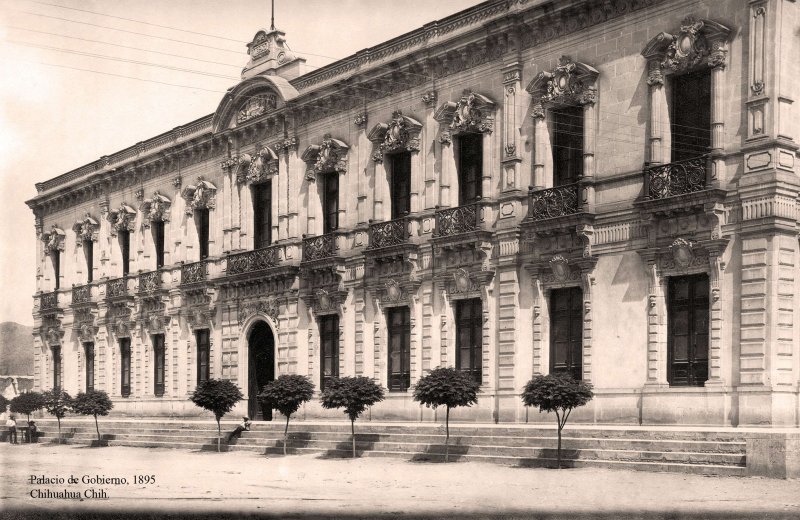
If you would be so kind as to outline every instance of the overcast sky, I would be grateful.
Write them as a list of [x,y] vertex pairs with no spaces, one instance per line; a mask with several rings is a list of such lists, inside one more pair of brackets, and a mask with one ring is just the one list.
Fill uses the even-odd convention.
[[[270,27],[270,0],[0,0],[0,172],[2,184],[0,188],[0,320],[32,325],[32,299],[35,289],[35,239],[33,215],[23,202],[37,194],[33,185],[213,112],[226,89],[235,84],[247,59],[245,44],[259,28]],[[307,64],[316,68],[479,3],[473,0],[276,0],[276,26],[285,32],[290,49],[307,59]]]

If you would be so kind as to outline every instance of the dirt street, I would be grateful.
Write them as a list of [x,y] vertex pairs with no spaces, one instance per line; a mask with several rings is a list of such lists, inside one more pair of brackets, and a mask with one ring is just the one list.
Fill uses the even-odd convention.
[[480,463],[417,463],[385,458],[325,459],[315,455],[279,457],[247,452],[224,453],[118,447],[94,448],[74,446],[4,444],[0,446],[2,511],[5,518],[59,517],[72,518],[88,514],[94,518],[117,517],[122,511],[142,517],[166,514],[196,518],[228,516],[320,517],[348,516],[366,518],[384,517],[567,518],[585,517],[728,518],[735,517],[800,518],[800,480],[718,477],[596,469],[553,470],[506,467]]

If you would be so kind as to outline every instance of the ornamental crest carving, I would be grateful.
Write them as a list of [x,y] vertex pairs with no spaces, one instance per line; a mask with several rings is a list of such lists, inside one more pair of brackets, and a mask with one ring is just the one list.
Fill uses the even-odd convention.
[[77,222],[73,226],[73,230],[76,234],[77,244],[81,245],[86,241],[91,241],[96,242],[98,239],[100,226],[98,222],[91,217],[89,213],[86,213],[83,219]]
[[107,218],[111,225],[111,229],[112,235],[116,235],[120,231],[124,231],[133,232],[135,227],[136,211],[131,207],[123,203],[122,203],[117,211],[109,212]]
[[151,334],[156,333],[164,333],[166,328],[170,321],[170,316],[166,316],[161,314],[157,314],[153,313],[148,316],[145,323],[148,330]]
[[237,115],[237,125],[248,120],[268,113],[276,109],[277,105],[277,96],[273,93],[266,93],[253,96],[246,101],[240,109]]
[[453,117],[450,127],[451,131],[462,132],[492,132],[494,125],[494,120],[493,113],[494,103],[486,97],[476,93],[470,92],[465,92],[457,103],[454,109]]
[[578,104],[582,105],[594,103],[596,99],[596,82],[599,72],[591,66],[578,62],[573,61],[569,56],[562,56],[559,60],[559,65],[551,71],[541,71],[528,86],[526,90],[534,96],[534,106],[540,107],[535,110],[534,116],[543,110],[542,105],[548,103],[570,105]]
[[46,254],[51,254],[57,251],[65,251],[65,234],[63,230],[54,225],[53,225],[50,232],[43,235],[43,239],[45,251]]
[[726,44],[731,30],[716,22],[709,20],[699,20],[689,17],[684,19],[677,35],[661,32],[649,41],[642,54],[647,60],[657,63],[661,69],[671,72],[682,72],[699,66],[706,65],[713,68],[725,66],[727,53]]
[[271,148],[265,146],[252,156],[249,154],[242,154],[239,159],[240,166],[237,175],[237,182],[253,184],[269,180],[273,176],[278,174],[278,156]]
[[238,322],[241,327],[251,317],[257,314],[265,315],[271,318],[273,323],[277,329],[279,325],[280,307],[280,301],[276,298],[272,297],[264,300],[251,301],[240,305],[238,313]]
[[301,157],[303,161],[309,165],[306,176],[307,180],[314,182],[314,175],[323,173],[334,172],[345,172],[347,168],[348,154],[349,146],[342,141],[332,138],[330,134],[325,134],[321,145],[311,145],[304,151]]
[[396,280],[392,279],[393,280],[388,280],[385,284],[385,294],[387,301],[395,303],[400,301],[403,296],[403,292],[399,284]]
[[210,327],[211,321],[211,316],[208,311],[200,308],[189,309],[186,319],[189,329],[193,329],[206,328]]
[[146,218],[147,222],[163,221],[165,222],[169,221],[169,212],[171,205],[171,200],[165,196],[156,191],[150,199],[146,200],[142,203],[141,208]]
[[57,346],[61,344],[61,340],[64,335],[64,331],[57,327],[51,326],[46,330],[44,335],[46,342],[49,346]]
[[570,270],[569,262],[563,255],[555,255],[548,263],[552,273],[554,281],[559,282],[563,282],[568,280],[570,276]]
[[384,153],[400,150],[401,151],[419,151],[420,144],[418,136],[422,125],[417,121],[403,115],[401,111],[395,111],[392,116],[392,120],[389,124],[384,137],[381,147]]
[[198,177],[196,185],[186,186],[182,192],[182,196],[186,202],[186,214],[191,215],[195,209],[213,209],[215,206],[215,200],[217,188],[211,183],[202,179],[202,177]]

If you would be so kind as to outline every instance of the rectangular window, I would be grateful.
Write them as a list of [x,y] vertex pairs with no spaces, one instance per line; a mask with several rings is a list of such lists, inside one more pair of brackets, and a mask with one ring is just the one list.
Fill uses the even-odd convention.
[[482,335],[483,319],[481,298],[461,300],[456,301],[456,366],[460,371],[468,373],[475,382],[482,383]]
[[326,174],[322,176],[323,184],[323,233],[329,233],[338,229],[339,191],[339,176],[337,172]]
[[123,276],[127,276],[130,272],[130,232],[127,230],[119,231],[119,237],[122,259],[122,272]]
[[393,154],[389,155],[391,163],[391,219],[401,218],[410,212],[411,167],[411,155],[408,151],[403,153]]
[[87,275],[87,283],[91,283],[93,280],[93,264],[94,256],[93,245],[93,241],[89,240],[83,241],[83,246],[86,259]]
[[160,397],[164,395],[165,383],[165,346],[164,342],[165,338],[163,334],[157,334],[152,337],[153,341],[154,367],[154,393],[156,397]]
[[52,259],[54,275],[54,290],[60,289],[60,251],[55,250],[51,253]]
[[320,346],[321,364],[321,382],[320,389],[324,390],[330,380],[339,377],[339,319],[338,315],[327,315],[319,317]]
[[119,339],[120,351],[121,397],[129,397],[131,392],[131,342],[130,338],[123,338]]
[[457,137],[458,151],[459,197],[459,205],[466,205],[478,201],[482,195],[482,173],[483,151],[483,134],[462,134]]
[[197,358],[197,382],[198,384],[209,379],[210,377],[210,367],[209,363],[210,351],[210,335],[208,329],[196,330]]
[[695,72],[674,76],[672,80],[671,127],[671,134],[672,162],[676,162],[691,159],[702,155],[710,151],[711,141],[711,70],[707,67]]
[[583,154],[584,122],[583,107],[578,105],[560,108],[552,111],[554,132],[553,133],[553,186],[559,186],[576,183],[583,173]]
[[152,223],[153,231],[153,236],[155,245],[156,263],[156,268],[159,269],[164,266],[165,238],[164,231],[165,233],[165,225],[164,221],[155,221]]
[[199,246],[200,260],[206,259],[209,255],[209,209],[198,209],[195,213],[197,220],[197,225]]
[[709,307],[709,279],[707,273],[689,276],[669,277],[668,290],[668,380],[670,386],[703,386],[708,377]]
[[86,379],[86,391],[89,392],[94,390],[95,355],[94,348],[94,343],[84,343],[85,357]]
[[258,249],[266,247],[271,244],[271,182],[252,185],[254,220],[254,248]]
[[389,308],[387,313],[388,333],[388,389],[395,391],[406,391],[410,386],[410,309],[407,307]]
[[62,371],[62,367],[61,346],[52,346],[53,368],[53,388],[57,390],[61,389],[62,382],[61,375]]
[[582,308],[583,304],[583,295],[580,287],[553,289],[550,296],[550,373],[568,373],[576,380],[582,380],[582,352],[583,318]]

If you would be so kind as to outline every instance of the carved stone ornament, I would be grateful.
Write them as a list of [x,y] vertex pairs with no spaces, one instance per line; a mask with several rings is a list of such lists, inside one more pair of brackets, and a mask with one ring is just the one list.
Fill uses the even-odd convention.
[[731,30],[720,24],[710,20],[699,20],[689,17],[684,19],[677,35],[661,32],[650,40],[641,54],[650,61],[656,61],[664,71],[679,72],[689,70],[698,66],[705,65],[713,68],[725,66],[727,54],[726,43]]
[[54,225],[53,225],[49,233],[43,234],[42,238],[44,243],[45,254],[50,254],[59,251],[65,251],[65,234],[63,230]]
[[479,94],[472,92],[465,92],[457,103],[454,109],[453,117],[450,127],[451,131],[460,132],[491,132],[494,127],[494,102]]
[[193,214],[194,210],[203,209],[213,209],[215,206],[215,201],[217,188],[211,183],[202,179],[202,177],[198,177],[196,184],[185,187],[181,194],[186,202],[186,214],[189,215]]
[[82,245],[86,241],[91,241],[96,242],[98,239],[100,226],[98,222],[87,213],[86,213],[83,219],[77,222],[73,226],[73,230],[76,234],[76,241],[78,245]]
[[402,290],[399,284],[396,280],[392,279],[393,280],[388,280],[385,284],[385,291],[387,300],[391,302],[398,302],[402,297]]
[[163,333],[168,325],[170,320],[170,316],[161,315],[161,314],[152,313],[147,317],[146,321],[146,325],[148,330],[151,334],[156,333]]
[[448,131],[443,131],[442,133],[441,131],[439,138],[439,142],[443,145],[450,145],[452,142],[452,136],[450,132]]
[[124,203],[122,203],[117,211],[108,212],[107,218],[111,224],[111,229],[112,235],[116,235],[120,231],[124,231],[133,232],[135,228],[136,210]]
[[[321,145],[311,145],[304,151],[301,157],[303,161],[310,165],[309,171],[315,174],[331,172],[345,172],[347,168],[348,153],[349,147],[345,142],[332,138],[330,134],[325,134]],[[313,177],[307,176],[307,180],[314,181]]]
[[453,279],[454,283],[453,292],[459,293],[471,291],[472,287],[472,281],[470,277],[469,272],[462,268],[458,268],[453,274]]
[[380,123],[374,127],[369,133],[368,138],[375,143],[379,143],[378,148],[372,155],[373,160],[377,162],[383,162],[383,154],[400,151],[410,151],[414,152],[419,151],[420,147],[419,135],[422,128],[422,124],[413,118],[403,115],[402,111],[397,110],[392,115],[392,119],[388,124]]
[[244,183],[252,184],[262,182],[271,179],[273,176],[278,174],[278,168],[279,160],[277,155],[272,148],[264,146],[252,156],[249,154],[242,154],[239,158],[239,168],[237,174],[237,182],[241,184]]
[[316,297],[318,306],[318,310],[324,311],[333,309],[334,305],[333,299],[326,289],[319,289],[316,293]]
[[560,282],[564,282],[569,278],[571,271],[568,260],[563,255],[556,255],[549,261],[549,265],[554,277],[555,281]]
[[119,338],[130,337],[130,322],[127,318],[119,317],[114,320],[113,327],[114,335]]
[[579,104],[583,105],[596,102],[596,82],[599,72],[592,67],[583,63],[573,61],[569,56],[562,56],[559,60],[559,65],[551,71],[541,71],[528,86],[526,90],[534,97],[534,106],[538,104],[543,106],[547,103],[570,105]]
[[366,125],[367,121],[367,114],[365,113],[358,113],[354,118],[354,124],[359,127],[363,127]]
[[684,269],[690,266],[695,258],[695,254],[693,250],[693,246],[691,242],[682,238],[678,238],[668,247],[672,255],[676,265],[680,268]]
[[94,326],[94,324],[90,322],[81,322],[78,327],[77,334],[79,338],[82,342],[90,342],[94,341],[96,332],[97,332],[98,328]]
[[211,320],[208,311],[201,308],[189,309],[186,319],[189,329],[208,328]]
[[148,222],[162,221],[166,222],[169,221],[169,212],[171,205],[170,199],[156,191],[150,199],[146,200],[142,203],[141,208]]
[[54,327],[50,327],[46,330],[45,335],[46,341],[49,346],[57,346],[61,344],[61,340],[64,334],[64,332],[58,328]]
[[269,113],[277,108],[277,95],[274,93],[264,93],[249,98],[238,111],[236,122],[239,124],[256,117]]
[[434,106],[437,100],[437,91],[429,91],[422,96],[422,100],[425,105],[429,107]]
[[248,319],[257,314],[265,315],[271,318],[274,326],[277,328],[279,324],[280,306],[280,302],[277,298],[272,297],[264,299],[260,299],[255,301],[250,301],[240,305],[238,312],[238,322],[241,327]]

